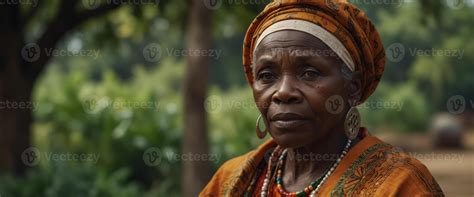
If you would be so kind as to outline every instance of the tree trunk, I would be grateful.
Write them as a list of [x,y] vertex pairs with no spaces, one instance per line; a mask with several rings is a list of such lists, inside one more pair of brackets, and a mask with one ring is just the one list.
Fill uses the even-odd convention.
[[24,71],[20,62],[19,58],[14,58],[19,56],[11,54],[13,58],[2,59],[0,70],[0,174],[11,173],[18,176],[23,175],[26,165],[22,162],[21,157],[22,152],[26,150],[30,145],[30,128],[32,121],[32,105],[31,96],[34,79],[28,78]]
[[[185,124],[183,146],[183,154],[196,155],[208,154],[207,118],[204,103],[207,93],[209,58],[208,56],[190,55],[187,58],[187,65],[185,77],[184,92],[184,118]],[[188,50],[206,50],[210,49],[211,35],[211,11],[205,7],[202,0],[191,0],[188,22],[188,28],[186,37]],[[210,179],[211,173],[210,160],[202,161],[183,160],[182,187],[182,195],[186,197],[189,196],[197,196]]]
[[[36,80],[44,69],[51,56],[41,55],[35,61],[28,61],[22,58],[21,51],[25,43],[23,39],[25,37],[24,26],[34,17],[40,6],[32,8],[25,16],[21,14],[20,4],[0,5],[0,119],[0,174],[7,173],[14,174],[19,176],[23,175],[27,165],[22,162],[21,155],[30,145],[30,132],[32,121],[32,91]],[[121,6],[121,3],[111,3],[105,4],[95,9],[76,12],[77,2],[62,0],[58,11],[58,15],[53,19],[45,29],[44,34],[39,38],[35,44],[39,45],[39,49],[53,49],[61,38],[69,31],[86,21],[92,18],[99,17]]]

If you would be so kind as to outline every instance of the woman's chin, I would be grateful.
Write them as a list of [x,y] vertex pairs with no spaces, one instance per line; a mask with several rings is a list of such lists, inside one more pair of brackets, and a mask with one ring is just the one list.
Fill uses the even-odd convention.
[[272,135],[273,140],[280,146],[284,148],[297,148],[302,147],[306,145],[311,143],[313,138],[309,138],[304,136],[301,136],[293,134],[285,134],[281,135]]

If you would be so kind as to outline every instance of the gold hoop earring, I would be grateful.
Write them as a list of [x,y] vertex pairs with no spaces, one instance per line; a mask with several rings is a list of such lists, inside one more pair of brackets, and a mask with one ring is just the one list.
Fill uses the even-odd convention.
[[262,139],[266,136],[267,132],[267,131],[266,127],[264,131],[261,131],[260,126],[261,114],[260,114],[257,119],[256,124],[256,133],[258,137],[258,138]]
[[361,119],[360,114],[356,107],[351,107],[347,113],[346,118],[344,123],[344,127],[345,133],[348,138],[348,139],[353,140],[356,138],[359,132],[360,127],[361,123]]

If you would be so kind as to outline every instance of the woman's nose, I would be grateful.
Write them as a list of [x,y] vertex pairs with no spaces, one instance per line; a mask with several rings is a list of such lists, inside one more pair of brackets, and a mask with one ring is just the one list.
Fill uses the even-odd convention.
[[276,91],[273,95],[272,97],[272,101],[279,104],[294,104],[299,103],[303,100],[300,92],[297,87],[298,84],[297,79],[293,78],[294,77],[285,76],[279,84]]

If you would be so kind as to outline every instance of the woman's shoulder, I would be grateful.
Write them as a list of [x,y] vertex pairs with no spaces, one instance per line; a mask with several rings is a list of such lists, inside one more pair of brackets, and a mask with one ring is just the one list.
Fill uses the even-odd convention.
[[272,140],[268,140],[260,145],[259,147],[241,155],[230,159],[223,163],[220,167],[216,173],[216,174],[221,173],[227,173],[231,172],[240,171],[246,168],[253,168],[253,169],[259,164],[261,160],[269,156],[276,145],[274,141]]
[[378,140],[378,143],[373,144],[365,150],[361,151],[359,156],[352,163],[340,180],[338,185],[336,185],[335,192],[341,192],[345,194],[365,195],[374,196],[402,196],[406,195],[413,196],[424,195],[431,196],[443,196],[441,189],[425,165],[410,154],[399,147],[393,146]]
[[[443,196],[443,192],[431,173],[425,165],[412,155],[413,152],[408,152],[399,147],[396,147],[389,145],[387,150],[384,153],[385,158],[377,171],[381,174],[372,178],[375,184],[380,184],[379,190],[380,194],[394,195],[401,196],[407,195],[416,196]],[[389,189],[395,186],[397,190]]]
[[239,188],[243,187],[235,187],[241,184],[246,182],[246,179],[250,179],[253,171],[260,162],[265,156],[269,149],[275,146],[272,140],[266,142],[256,149],[250,151],[242,155],[230,159],[222,164],[213,176],[211,180],[204,189],[199,196],[205,196],[208,194],[219,194],[219,196],[226,196],[226,194],[230,193],[232,189]]

